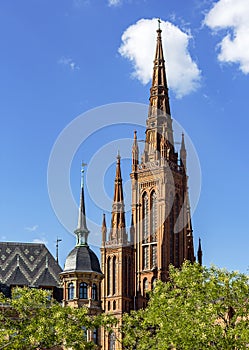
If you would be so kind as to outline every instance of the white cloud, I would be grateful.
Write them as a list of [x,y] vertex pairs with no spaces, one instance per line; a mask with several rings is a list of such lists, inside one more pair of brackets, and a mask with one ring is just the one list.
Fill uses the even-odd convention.
[[80,68],[73,60],[72,58],[64,57],[64,56],[60,58],[58,62],[59,64],[69,67],[72,71],[79,70]]
[[[164,49],[164,57],[166,62],[167,76],[169,86],[179,98],[190,93],[198,88],[200,83],[201,73],[197,65],[192,59],[188,50],[188,46],[191,35],[182,31],[177,27],[169,22],[162,21],[161,24],[162,34],[162,38]],[[156,30],[158,26],[158,20],[154,18],[155,19],[141,19],[135,24],[128,27],[122,36],[122,43],[119,49],[120,54],[132,62],[134,71],[133,70],[132,76],[136,78],[144,84],[147,84],[150,80],[152,76],[153,63],[156,44]]]
[[34,238],[32,242],[35,243],[41,243],[47,245],[48,243],[48,242],[45,238],[41,238],[40,240],[40,238],[36,238],[35,240]]
[[35,225],[31,227],[25,227],[25,230],[32,232],[36,231],[38,229],[38,225]]
[[111,6],[117,6],[122,4],[122,0],[108,0],[108,5]]
[[218,57],[219,61],[230,63],[238,63],[241,70],[244,74],[249,74],[249,0],[219,0],[207,14],[203,23],[216,32],[220,30],[226,30],[226,33],[222,40],[218,45],[219,52]]

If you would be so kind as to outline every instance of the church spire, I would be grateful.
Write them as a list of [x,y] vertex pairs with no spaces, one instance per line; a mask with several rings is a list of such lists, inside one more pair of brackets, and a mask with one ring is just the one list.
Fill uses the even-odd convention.
[[163,51],[161,34],[162,32],[159,25],[157,32],[157,40],[155,56],[153,69],[152,84],[150,90],[150,103],[147,121],[146,134],[146,140],[144,153],[142,161],[146,163],[152,161],[156,161],[160,158],[161,148],[160,150],[162,134],[164,134],[166,145],[166,152],[170,160],[177,163],[177,158],[175,154],[173,134],[172,121],[170,109],[168,90],[165,63]]
[[114,196],[112,208],[111,230],[110,231],[110,240],[115,240],[119,243],[123,242],[127,239],[127,235],[125,231],[125,218],[124,205],[123,190],[121,172],[120,161],[121,157],[118,153],[116,167],[116,172],[114,190]]
[[153,110],[157,109],[169,115],[170,115],[170,107],[169,102],[168,89],[166,75],[165,62],[163,53],[162,40],[161,35],[162,31],[159,26],[157,33],[157,40],[155,56],[154,63],[153,71],[152,84],[150,91],[150,104],[151,108],[150,110],[150,114],[153,114]]
[[86,221],[85,207],[84,190],[84,168],[85,164],[82,164],[81,173],[81,187],[80,202],[78,218],[78,224],[76,230],[74,231],[76,235],[77,239],[76,244],[77,246],[82,245],[88,245],[87,242],[89,231],[87,228]]

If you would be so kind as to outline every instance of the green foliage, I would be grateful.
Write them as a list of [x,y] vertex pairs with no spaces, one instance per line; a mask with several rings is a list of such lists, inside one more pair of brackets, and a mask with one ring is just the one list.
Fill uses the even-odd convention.
[[115,319],[106,315],[90,316],[87,313],[87,308],[79,308],[63,307],[51,297],[50,292],[39,289],[17,288],[13,291],[12,299],[8,299],[1,295],[0,298],[1,307],[0,318],[0,349],[12,350],[16,349],[20,350],[37,349],[48,349],[54,346],[59,346],[63,345],[67,348],[75,350],[88,349],[94,349],[95,345],[91,342],[87,342],[85,335],[85,329],[95,329],[101,326],[105,327],[106,329],[115,323]]
[[219,349],[230,350],[248,349],[249,345],[249,280],[246,275],[214,267],[208,268],[186,262],[181,269],[170,267],[169,280],[166,284],[158,280],[154,290],[151,294],[148,306],[145,310],[140,310],[124,317],[123,331],[124,335],[123,343],[126,349],[145,350],[149,349],[164,350],[170,349],[185,350]]

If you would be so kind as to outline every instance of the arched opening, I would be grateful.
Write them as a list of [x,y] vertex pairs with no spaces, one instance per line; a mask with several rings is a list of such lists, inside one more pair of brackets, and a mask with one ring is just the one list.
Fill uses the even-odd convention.
[[70,300],[74,299],[74,285],[71,281],[68,285],[68,300]]
[[94,300],[98,300],[97,285],[94,283],[93,282],[92,289],[92,299]]
[[157,240],[157,211],[158,213],[157,204],[157,196],[154,190],[151,195],[151,239],[153,242]]
[[146,278],[144,278],[143,283],[143,296],[146,297],[147,297],[148,289],[148,279]]
[[149,227],[149,207],[148,196],[147,192],[145,192],[142,199],[142,206],[143,224],[143,243],[144,243],[148,242],[148,238],[149,232],[148,233]]
[[87,283],[83,282],[81,284],[80,282],[79,289],[79,298],[82,299],[88,299],[88,287]]
[[112,285],[113,289],[112,287],[113,291],[113,296],[116,292],[116,258],[114,255],[113,260],[113,276],[112,274],[113,282],[113,287]]
[[[174,264],[174,208],[172,205],[169,217],[170,235],[170,263],[173,264]],[[173,203],[173,195],[171,191],[170,196],[170,205],[174,204]]]
[[107,295],[110,295],[111,281],[111,259],[112,258],[108,257],[107,262]]

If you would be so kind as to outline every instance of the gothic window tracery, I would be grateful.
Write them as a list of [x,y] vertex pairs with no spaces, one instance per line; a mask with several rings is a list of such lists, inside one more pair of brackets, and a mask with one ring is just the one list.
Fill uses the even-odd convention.
[[108,257],[107,262],[107,295],[110,295],[111,283],[111,259],[112,258]]
[[149,248],[147,245],[143,247],[143,269],[148,269],[149,267]]
[[151,237],[152,241],[156,241],[157,239],[157,196],[154,190],[151,195]]
[[148,240],[149,231],[148,233],[149,226],[149,210],[148,195],[146,191],[145,194],[143,196],[143,203],[142,207],[143,209],[143,241],[145,242],[149,241]]
[[112,288],[113,296],[116,292],[116,256],[114,256],[113,259],[113,266],[112,277],[113,281]]
[[170,235],[170,263],[174,264],[174,216],[173,199],[173,195],[171,191],[170,196],[170,205],[172,205],[169,217]]

